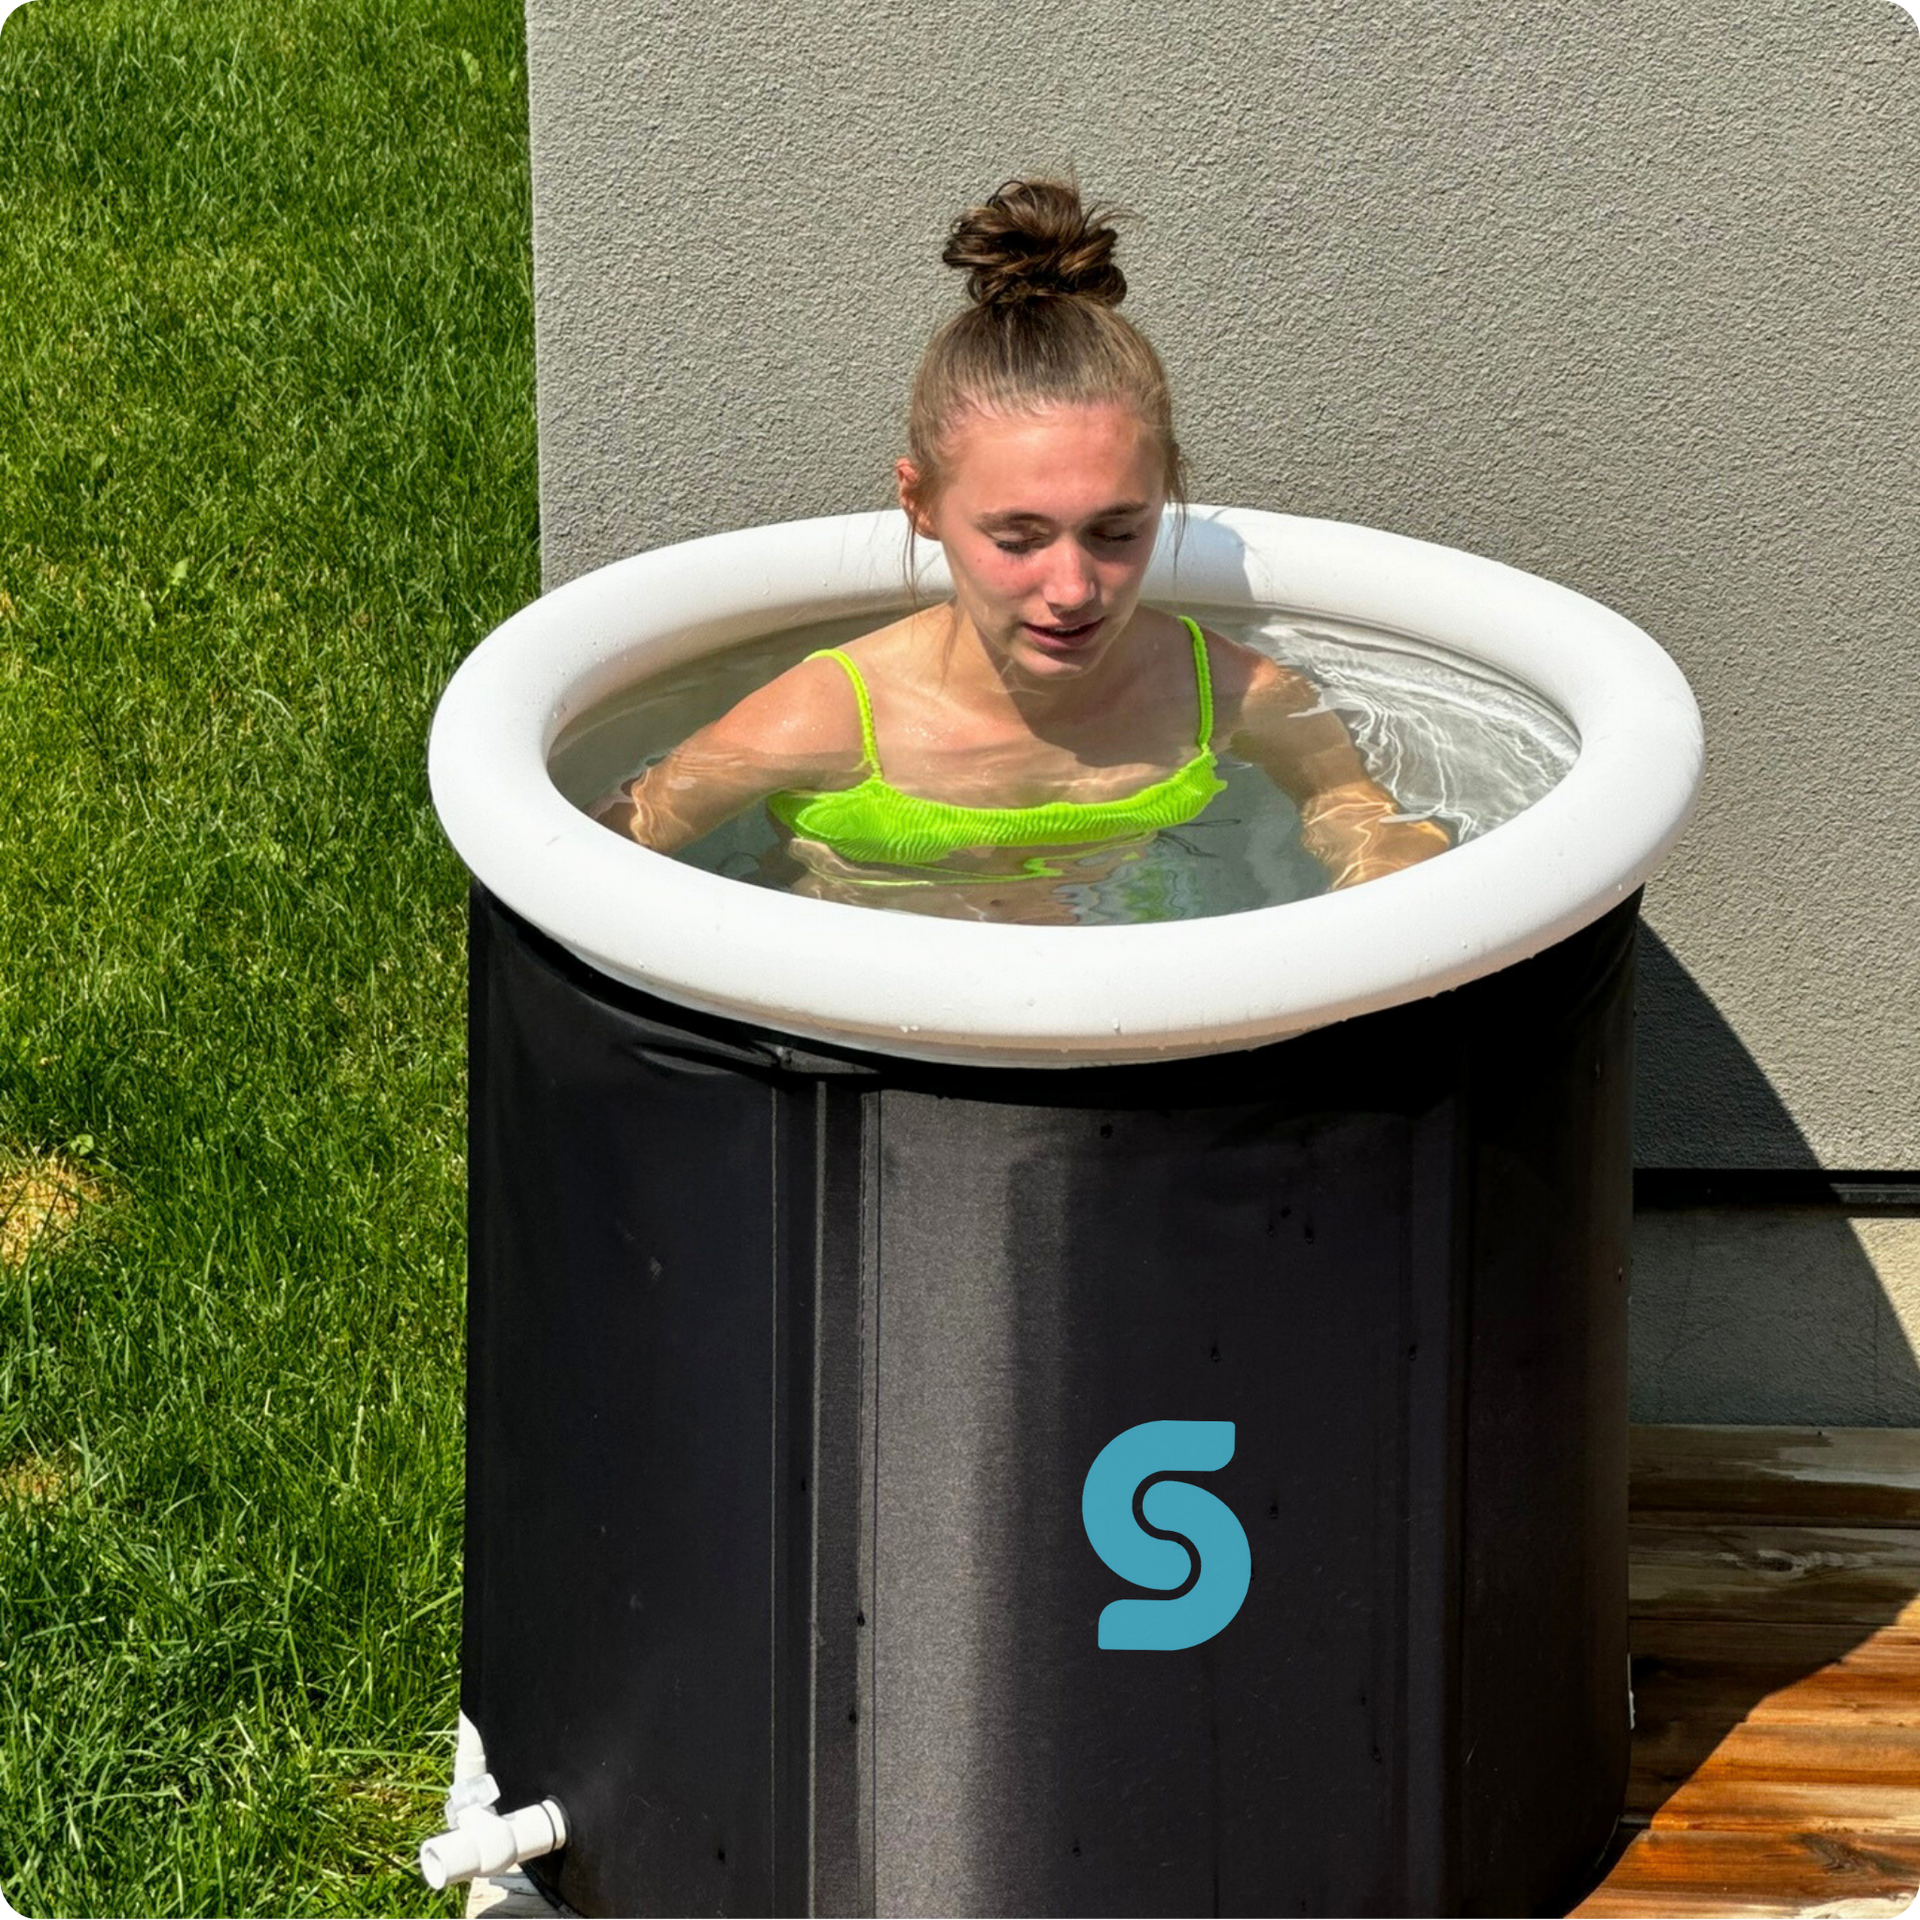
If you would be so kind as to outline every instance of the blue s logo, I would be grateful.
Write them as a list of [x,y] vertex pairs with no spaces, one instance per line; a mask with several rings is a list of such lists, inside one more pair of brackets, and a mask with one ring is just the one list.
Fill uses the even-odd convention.
[[1176,1650],[1199,1645],[1219,1633],[1238,1613],[1250,1585],[1251,1557],[1246,1534],[1233,1512],[1212,1493],[1177,1480],[1156,1481],[1140,1499],[1146,1521],[1183,1538],[1187,1545],[1146,1533],[1134,1517],[1134,1495],[1145,1478],[1170,1471],[1205,1472],[1225,1466],[1233,1456],[1235,1427],[1232,1422],[1160,1420],[1125,1429],[1102,1449],[1087,1474],[1082,1497],[1082,1519],[1093,1549],[1112,1571],[1138,1586],[1167,1590],[1179,1588],[1199,1563],[1199,1576],[1189,1591],[1172,1600],[1118,1599],[1101,1610],[1097,1644],[1104,1649]]

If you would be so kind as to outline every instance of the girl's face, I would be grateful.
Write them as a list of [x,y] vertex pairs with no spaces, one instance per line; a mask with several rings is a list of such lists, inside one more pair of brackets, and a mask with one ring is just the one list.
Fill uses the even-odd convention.
[[975,412],[956,425],[947,452],[948,481],[929,509],[914,506],[915,470],[907,460],[897,463],[902,502],[919,532],[940,542],[949,561],[958,605],[992,653],[1036,681],[1083,676],[1107,654],[1134,615],[1165,503],[1159,453],[1148,430],[1124,404],[1104,403],[1005,417]]

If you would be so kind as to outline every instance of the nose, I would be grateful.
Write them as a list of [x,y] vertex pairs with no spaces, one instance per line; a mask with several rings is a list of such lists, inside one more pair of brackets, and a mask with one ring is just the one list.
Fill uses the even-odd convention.
[[1050,612],[1057,618],[1064,618],[1088,606],[1097,596],[1097,582],[1090,558],[1077,541],[1063,540],[1056,543],[1052,553],[1053,565],[1049,568],[1043,589]]

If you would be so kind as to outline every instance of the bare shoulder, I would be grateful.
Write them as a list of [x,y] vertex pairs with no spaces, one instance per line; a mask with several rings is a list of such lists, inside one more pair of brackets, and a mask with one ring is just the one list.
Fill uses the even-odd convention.
[[855,778],[864,752],[858,701],[845,669],[831,658],[809,658],[796,664],[745,696],[701,733],[702,745],[756,762],[791,768],[796,776],[819,777],[842,771]]
[[1216,713],[1216,732],[1228,734],[1269,717],[1290,717],[1319,704],[1319,690],[1303,675],[1262,651],[1203,627]]

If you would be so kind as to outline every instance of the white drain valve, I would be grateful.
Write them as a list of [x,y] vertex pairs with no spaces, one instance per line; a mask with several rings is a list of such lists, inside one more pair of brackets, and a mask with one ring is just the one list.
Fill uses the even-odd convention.
[[422,1843],[419,1852],[420,1869],[429,1886],[437,1890],[456,1882],[500,1872],[564,1847],[569,1833],[562,1805],[550,1798],[504,1815],[495,1810],[499,1790],[490,1772],[457,1785],[447,1803],[449,1829]]

